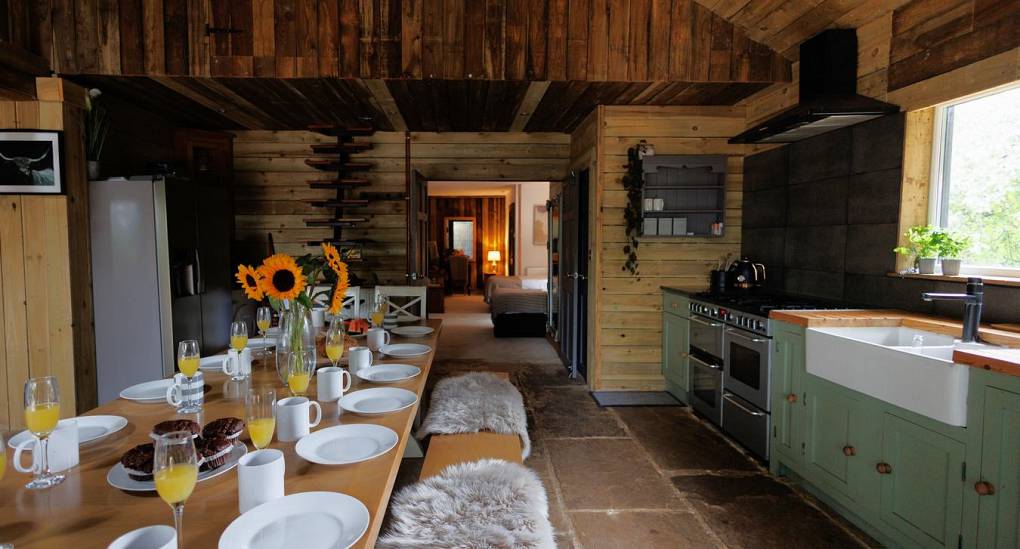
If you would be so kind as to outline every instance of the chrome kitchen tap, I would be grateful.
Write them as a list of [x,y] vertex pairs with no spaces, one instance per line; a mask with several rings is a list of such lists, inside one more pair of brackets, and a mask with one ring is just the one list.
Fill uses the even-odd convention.
[[961,294],[928,292],[922,293],[922,299],[926,301],[943,300],[964,301],[964,314],[963,331],[961,341],[970,343],[978,341],[978,332],[983,303],[983,280],[978,277],[969,277],[966,288],[966,293]]

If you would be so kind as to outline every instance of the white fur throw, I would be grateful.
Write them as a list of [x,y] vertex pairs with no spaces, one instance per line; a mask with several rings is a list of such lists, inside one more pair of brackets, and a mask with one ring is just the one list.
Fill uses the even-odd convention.
[[416,434],[417,439],[423,439],[430,434],[457,434],[490,431],[503,434],[517,434],[521,437],[523,458],[529,457],[531,445],[527,429],[527,421],[522,397],[519,391],[508,381],[484,372],[472,372],[460,376],[445,378],[438,382],[433,391],[427,416]]
[[496,459],[486,459],[481,461],[450,465],[440,474],[406,487],[393,497],[390,504],[392,521],[388,532],[378,540],[377,547],[383,549],[421,548],[466,549],[556,549],[553,532],[548,516],[548,500],[541,481],[534,472],[520,465]]

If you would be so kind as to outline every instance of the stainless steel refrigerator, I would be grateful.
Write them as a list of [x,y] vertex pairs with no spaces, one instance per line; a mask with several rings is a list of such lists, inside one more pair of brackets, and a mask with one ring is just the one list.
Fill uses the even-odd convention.
[[232,277],[230,249],[234,224],[229,190],[226,186],[167,177],[138,176],[89,182],[98,395],[100,404],[117,398],[121,390],[134,384],[167,377],[173,373],[177,343],[186,339],[198,339],[204,357],[228,347],[230,330]]

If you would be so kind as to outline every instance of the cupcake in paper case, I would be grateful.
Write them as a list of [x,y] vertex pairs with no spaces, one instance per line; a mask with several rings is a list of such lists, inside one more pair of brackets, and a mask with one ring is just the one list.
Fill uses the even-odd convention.
[[241,419],[232,417],[227,417],[215,420],[205,425],[202,431],[202,437],[207,439],[212,438],[221,437],[231,441],[238,439],[242,433],[245,424]]
[[127,474],[132,480],[141,481],[153,481],[154,453],[154,445],[151,443],[145,443],[134,447],[123,455],[120,461]]
[[225,464],[233,448],[233,443],[229,440],[223,437],[213,437],[211,438],[199,438],[197,442],[196,447],[199,457],[201,471],[208,471],[219,467]]
[[201,431],[200,425],[195,421],[184,419],[175,419],[161,422],[153,426],[150,437],[157,441],[161,435],[179,431],[191,432],[193,439],[198,437]]

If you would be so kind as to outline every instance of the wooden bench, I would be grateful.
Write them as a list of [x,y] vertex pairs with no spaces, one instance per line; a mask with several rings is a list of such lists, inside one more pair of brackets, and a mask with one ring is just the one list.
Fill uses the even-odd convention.
[[[475,433],[432,435],[428,447],[420,475],[420,479],[425,479],[439,474],[442,470],[451,465],[489,458],[498,459],[520,464],[523,462],[521,440],[517,434],[505,434],[484,431]],[[509,381],[509,374],[502,372],[492,372],[492,374]]]

